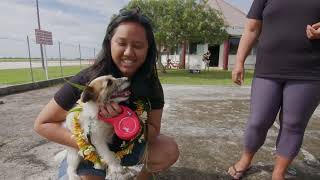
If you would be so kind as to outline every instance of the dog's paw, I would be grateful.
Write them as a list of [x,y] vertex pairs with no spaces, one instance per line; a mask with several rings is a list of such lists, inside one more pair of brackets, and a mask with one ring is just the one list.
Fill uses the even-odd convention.
[[135,178],[140,173],[137,171],[132,169],[126,168],[125,167],[125,172],[124,176],[126,180],[131,180]]
[[81,180],[81,177],[76,174],[74,175],[69,175],[69,179],[67,180]]
[[123,166],[118,166],[114,167],[110,166],[108,167],[108,171],[107,175],[105,179],[108,180],[127,180],[131,179],[136,175],[128,169],[126,168],[121,167]]

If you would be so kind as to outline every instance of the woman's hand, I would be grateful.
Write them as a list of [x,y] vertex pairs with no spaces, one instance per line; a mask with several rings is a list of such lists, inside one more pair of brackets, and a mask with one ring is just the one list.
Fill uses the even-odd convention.
[[108,118],[115,117],[122,113],[122,108],[119,106],[120,105],[114,102],[109,103],[111,104],[107,104],[105,105],[100,107],[100,111],[103,116]]
[[312,25],[307,25],[306,32],[307,37],[312,40],[316,39],[320,39],[320,22],[317,23]]
[[236,84],[241,86],[244,82],[244,73],[245,73],[244,69],[244,65],[242,64],[236,63],[233,69],[232,74],[232,81]]

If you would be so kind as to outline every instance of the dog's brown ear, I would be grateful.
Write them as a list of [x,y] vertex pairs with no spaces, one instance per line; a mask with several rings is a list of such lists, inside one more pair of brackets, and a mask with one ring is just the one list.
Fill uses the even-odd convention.
[[91,100],[94,101],[98,98],[97,97],[94,91],[94,88],[93,88],[89,86],[87,86],[83,92],[81,97],[81,101],[84,103],[85,103]]

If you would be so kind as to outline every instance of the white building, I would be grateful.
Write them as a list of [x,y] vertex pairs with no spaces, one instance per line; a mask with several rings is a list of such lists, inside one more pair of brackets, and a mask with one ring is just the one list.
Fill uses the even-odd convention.
[[[185,65],[186,69],[194,69],[200,66],[204,70],[204,64],[202,61],[202,55],[209,50],[211,52],[210,61],[210,67],[216,67],[219,69],[229,70],[233,67],[235,60],[236,52],[239,44],[240,38],[243,32],[246,19],[246,14],[237,8],[223,0],[209,0],[208,5],[217,10],[221,12],[221,13],[226,25],[228,26],[227,31],[230,37],[222,44],[190,44],[187,48],[187,53],[185,61]],[[248,57],[245,64],[246,69],[253,69],[255,62],[255,47],[252,52]],[[177,63],[181,62],[182,56],[181,50],[173,55],[168,56],[172,62]],[[162,56],[162,63],[166,65],[168,57],[166,56]]]

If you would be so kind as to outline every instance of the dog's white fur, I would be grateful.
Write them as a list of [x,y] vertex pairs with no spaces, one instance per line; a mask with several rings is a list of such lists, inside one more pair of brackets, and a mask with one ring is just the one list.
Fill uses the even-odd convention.
[[[120,164],[120,160],[118,160],[113,152],[109,150],[107,142],[111,142],[111,139],[114,132],[113,127],[109,124],[97,119],[97,115],[99,112],[99,106],[100,106],[111,101],[116,102],[127,100],[129,96],[123,97],[118,97],[114,99],[111,99],[111,95],[113,95],[122,91],[128,87],[129,83],[126,78],[115,78],[109,75],[110,76],[101,76],[97,78],[90,82],[88,86],[81,95],[81,100],[83,103],[83,109],[79,117],[79,121],[84,132],[84,134],[90,134],[90,139],[100,157],[106,162],[106,167],[102,167],[102,169],[106,168],[107,174],[105,179],[116,180],[121,180],[130,178],[132,175],[123,168]],[[78,150],[70,147],[68,147],[67,150],[68,151],[67,158],[68,165],[67,172],[70,180],[80,180],[80,177],[77,175],[76,170],[82,158],[78,153]],[[73,112],[67,115],[66,121],[66,125],[68,129],[72,130],[73,127],[72,122],[75,113]],[[95,168],[101,168],[100,166]]]

